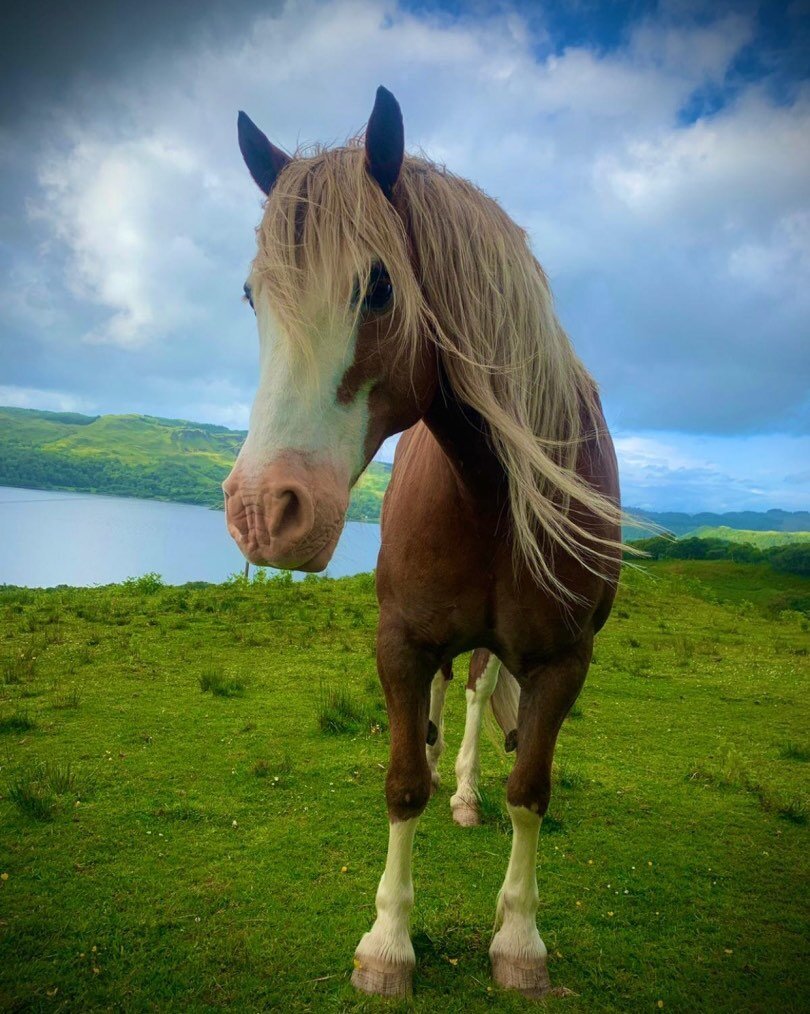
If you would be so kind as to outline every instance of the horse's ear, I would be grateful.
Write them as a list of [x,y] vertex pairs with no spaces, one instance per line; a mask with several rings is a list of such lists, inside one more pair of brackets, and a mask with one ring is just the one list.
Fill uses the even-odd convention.
[[290,160],[289,156],[271,143],[244,112],[240,111],[238,115],[238,140],[241,153],[253,179],[265,195],[269,194],[279,174]]
[[385,88],[381,86],[377,88],[375,104],[368,122],[365,138],[366,166],[369,173],[378,183],[389,201],[392,196],[392,189],[398,178],[404,157],[404,131],[401,109],[395,97]]

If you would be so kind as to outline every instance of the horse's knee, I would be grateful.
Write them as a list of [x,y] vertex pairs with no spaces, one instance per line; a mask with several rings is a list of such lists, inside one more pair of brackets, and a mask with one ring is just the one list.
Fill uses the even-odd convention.
[[386,783],[386,798],[389,817],[399,820],[406,820],[420,815],[425,808],[430,797],[432,785],[429,767],[426,762],[418,770],[400,771],[393,767],[389,771]]
[[512,807],[523,807],[540,816],[544,816],[548,809],[551,791],[550,777],[548,773],[541,772],[523,773],[516,767],[510,776],[507,783],[507,800]]

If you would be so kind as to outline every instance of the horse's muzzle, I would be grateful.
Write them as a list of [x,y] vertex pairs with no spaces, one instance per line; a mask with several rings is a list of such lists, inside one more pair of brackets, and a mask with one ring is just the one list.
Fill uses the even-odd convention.
[[302,455],[289,453],[258,469],[250,469],[238,461],[223,485],[227,527],[245,557],[254,564],[301,571],[323,571],[330,561],[342,529],[348,501],[348,481],[341,482],[334,468],[328,465],[311,463]]

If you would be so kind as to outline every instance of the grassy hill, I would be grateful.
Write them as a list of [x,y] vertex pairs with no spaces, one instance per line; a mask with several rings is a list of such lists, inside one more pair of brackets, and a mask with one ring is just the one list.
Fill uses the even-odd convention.
[[[0,485],[78,491],[184,502],[216,507],[222,507],[221,481],[226,477],[247,434],[235,431],[219,426],[138,415],[85,416],[74,413],[56,413],[0,407]],[[376,520],[390,470],[388,464],[372,463],[354,489],[348,515],[351,520]]]
[[[94,589],[0,590],[0,1008],[7,1010],[265,1010],[299,1012],[521,1012],[532,1006],[491,986],[486,949],[511,842],[503,789],[512,759],[485,739],[482,758],[483,826],[464,830],[451,823],[452,767],[464,724],[463,660],[450,687],[442,786],[423,816],[415,843],[413,936],[418,959],[413,1004],[390,1004],[357,996],[349,985],[353,947],[370,924],[387,834],[383,789],[389,739],[374,664],[375,604],[371,577],[289,583],[283,576],[272,581],[164,588],[154,578]],[[806,1010],[810,979],[806,955],[808,709],[806,581],[762,566],[672,560],[625,573],[613,617],[599,637],[586,688],[560,732],[551,809],[541,830],[539,927],[548,948],[552,982],[574,993],[544,1006],[567,1012]]]
[[796,543],[810,543],[810,531],[763,531],[739,530],[724,526],[711,527],[707,526],[702,526],[687,535],[707,539],[719,539],[725,541],[752,545],[759,549],[764,549]]

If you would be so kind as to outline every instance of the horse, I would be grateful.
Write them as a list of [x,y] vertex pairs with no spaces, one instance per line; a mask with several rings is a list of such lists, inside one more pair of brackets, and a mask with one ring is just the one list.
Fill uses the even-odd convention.
[[[504,721],[517,752],[505,793],[514,835],[489,952],[495,983],[536,999],[550,992],[546,949],[538,932],[536,859],[541,822],[549,804],[553,752],[559,731],[585,680],[595,636],[610,615],[621,561],[618,471],[597,388],[555,315],[548,281],[521,230],[496,202],[470,183],[424,157],[406,156],[401,108],[392,93],[380,86],[364,133],[339,147],[303,149],[291,155],[271,143],[244,113],[238,113],[238,144],[250,174],[266,198],[245,294],[256,315],[260,344],[259,381],[246,439],[224,487],[227,527],[249,562],[316,573],[328,565],[342,528],[351,488],[386,438],[401,432],[381,517],[382,539],[375,577],[379,611],[375,656],[389,716],[390,755],[385,788],[389,827],[387,859],[376,895],[376,919],[356,948],[352,981],[360,991],[387,996],[410,995],[415,957],[408,926],[413,897],[411,862],[414,833],[432,790],[447,665],[459,654],[478,649],[471,707],[480,681],[484,698],[502,665],[518,689]],[[456,803],[471,802],[469,783]]]

